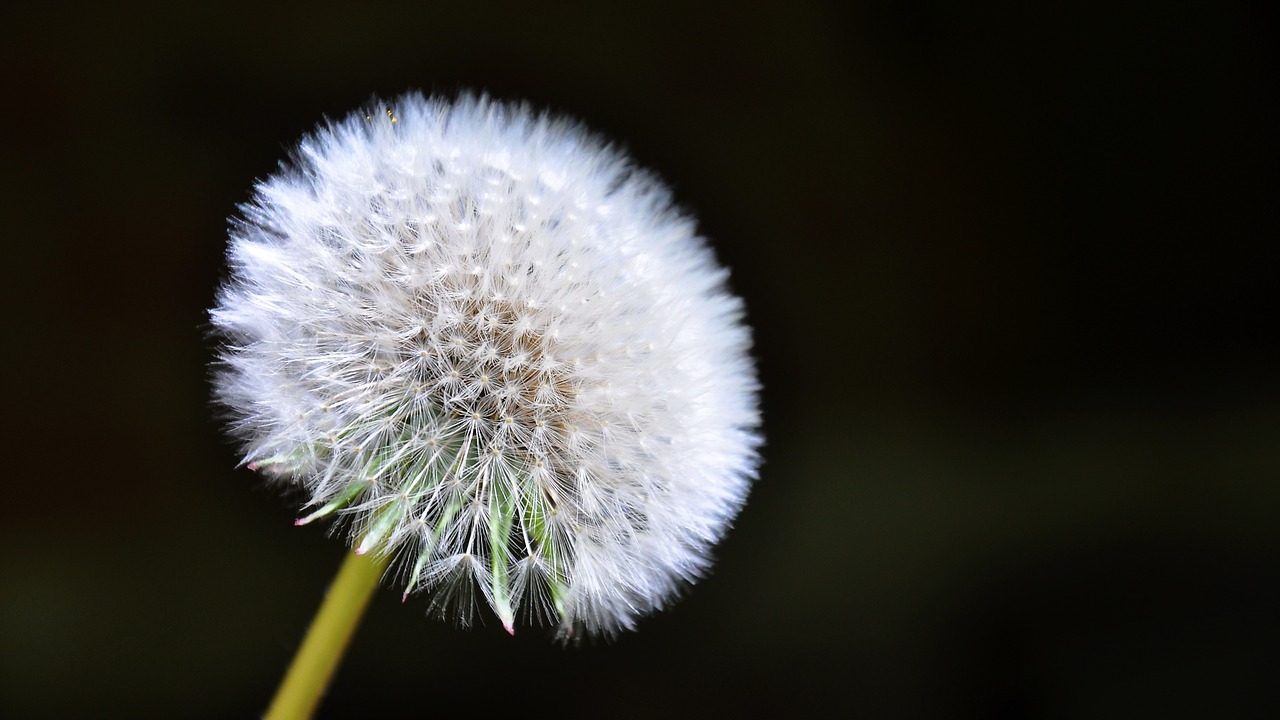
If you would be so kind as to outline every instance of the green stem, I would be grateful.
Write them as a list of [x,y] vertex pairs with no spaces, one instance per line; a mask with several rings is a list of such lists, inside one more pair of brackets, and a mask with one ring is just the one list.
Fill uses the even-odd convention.
[[325,691],[347,645],[390,559],[390,554],[376,553],[364,555],[348,554],[331,586],[265,716],[265,720],[280,720],[311,717]]

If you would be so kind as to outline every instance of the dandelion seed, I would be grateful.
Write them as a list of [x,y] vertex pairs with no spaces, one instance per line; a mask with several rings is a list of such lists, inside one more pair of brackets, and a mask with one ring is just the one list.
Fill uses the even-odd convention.
[[309,494],[301,524],[336,515],[357,552],[396,555],[407,594],[422,591],[440,614],[468,623],[481,597],[509,632],[516,620],[553,623],[564,637],[616,633],[665,603],[708,568],[710,550],[742,506],[758,464],[758,391],[741,301],[727,291],[722,270],[687,216],[673,208],[665,187],[613,148],[572,122],[481,97],[465,96],[453,103],[410,94],[316,130],[278,174],[260,183],[230,233],[230,277],[210,315],[225,341],[214,386],[249,465],[277,483],[299,483]]

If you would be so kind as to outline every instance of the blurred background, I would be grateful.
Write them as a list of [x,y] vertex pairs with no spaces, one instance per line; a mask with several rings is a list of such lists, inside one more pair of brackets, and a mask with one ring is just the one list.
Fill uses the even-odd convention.
[[768,442],[762,475],[709,575],[678,604],[613,642],[562,649],[537,629],[509,638],[495,621],[460,631],[385,587],[375,598],[320,717],[550,714],[554,717],[779,717],[826,710],[854,717],[1280,717],[1280,343],[1276,331],[1279,183],[1275,46],[1252,7],[1208,0],[1110,4],[896,2],[648,3],[234,3],[198,10],[166,5],[16,2],[0,10],[4,191],[4,416],[10,456],[0,517],[0,717],[253,717],[265,707],[345,550],[319,527],[293,528],[296,506],[248,472],[212,417],[206,311],[222,278],[227,219],[305,131],[381,95],[480,89],[576,115],[666,177],[728,266],[755,328]]

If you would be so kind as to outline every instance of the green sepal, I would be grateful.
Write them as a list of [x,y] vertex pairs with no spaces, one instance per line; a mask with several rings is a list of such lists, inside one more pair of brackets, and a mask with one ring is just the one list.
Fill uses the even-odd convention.
[[529,539],[535,546],[534,552],[541,556],[549,568],[547,580],[554,608],[562,620],[565,616],[564,597],[565,589],[562,580],[561,564],[547,526],[547,506],[546,499],[540,488],[535,488],[526,493],[527,500],[522,513],[522,522]]
[[425,565],[430,559],[441,536],[460,508],[460,503],[455,500],[446,506],[436,527],[432,533],[429,543],[420,552],[409,579],[402,597],[402,603],[416,586],[422,570]]
[[410,577],[405,586],[402,597],[402,602],[406,601],[416,585],[423,568],[430,558],[432,551],[430,548],[420,553],[411,572]]
[[493,602],[494,608],[508,633],[514,634],[514,615],[510,602],[510,593],[508,571],[509,540],[515,513],[514,504],[506,484],[501,482],[493,482],[492,486],[490,512],[494,514],[490,519],[490,546]]
[[367,531],[355,551],[356,555],[362,555],[376,548],[383,538],[399,521],[404,509],[404,502],[399,499],[388,504],[377,511]]
[[336,498],[305,517],[295,521],[296,526],[306,525],[314,520],[331,514],[347,506],[359,496],[367,487],[364,483],[354,482],[348,485]]

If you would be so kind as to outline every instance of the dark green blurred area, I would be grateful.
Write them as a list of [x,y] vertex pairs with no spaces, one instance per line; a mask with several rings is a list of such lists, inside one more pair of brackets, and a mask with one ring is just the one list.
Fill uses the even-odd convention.
[[1276,328],[1280,184],[1273,40],[1249,6],[1203,0],[1089,9],[1076,3],[850,3],[793,1],[763,5],[607,4],[254,4],[196,11],[165,6],[12,3],[0,12],[5,172],[5,412],[10,459],[0,529],[0,717],[246,717],[264,708],[344,551],[318,528],[292,528],[295,507],[237,464],[208,403],[206,311],[222,276],[226,219],[304,131],[377,95],[476,88],[568,112],[621,142],[668,179],[729,267],[756,329],[768,442],[762,476],[709,576],[676,605],[615,642],[563,649],[535,630],[509,639],[496,623],[459,631],[387,588],[377,596],[320,717],[485,715],[575,717],[784,717],[822,709],[852,717],[1280,717],[1280,348]]

